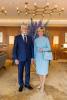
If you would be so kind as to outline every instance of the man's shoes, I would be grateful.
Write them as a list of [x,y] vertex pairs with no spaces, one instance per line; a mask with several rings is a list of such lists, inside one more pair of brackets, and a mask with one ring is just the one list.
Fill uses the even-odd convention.
[[20,86],[19,88],[19,92],[22,92],[23,88],[23,86]]
[[29,86],[25,85],[25,89],[26,88],[30,90],[34,89],[33,88],[33,86],[32,88],[29,84]]

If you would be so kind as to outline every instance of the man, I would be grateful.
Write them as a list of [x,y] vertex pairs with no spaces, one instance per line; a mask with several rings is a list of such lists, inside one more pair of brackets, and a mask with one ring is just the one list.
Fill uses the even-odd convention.
[[[23,85],[30,90],[33,89],[30,85],[30,64],[33,63],[34,49],[33,43],[31,38],[28,34],[28,28],[27,24],[23,24],[22,26],[21,24],[21,34],[16,36],[15,38],[13,52],[13,58],[15,62],[16,65],[17,63],[18,67],[18,79],[19,87],[19,91],[20,93],[23,89]],[[23,72],[25,66],[25,83],[24,85],[23,78]]]

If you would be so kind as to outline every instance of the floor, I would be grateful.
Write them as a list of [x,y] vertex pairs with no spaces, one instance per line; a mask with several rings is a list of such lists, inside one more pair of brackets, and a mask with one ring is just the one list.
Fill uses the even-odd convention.
[[31,66],[31,85],[32,85],[34,89],[32,91],[28,90],[25,87],[24,89],[20,94],[18,91],[18,87],[17,72],[17,66],[14,65],[9,67],[5,69],[1,69],[0,72],[0,100],[38,100],[36,99],[41,100],[67,100],[67,63],[64,63],[56,61],[52,61],[49,67],[49,73],[46,80],[45,87],[46,95],[41,94],[39,90],[38,91],[37,87],[39,83],[39,79],[37,75],[36,76],[35,67],[33,66]]

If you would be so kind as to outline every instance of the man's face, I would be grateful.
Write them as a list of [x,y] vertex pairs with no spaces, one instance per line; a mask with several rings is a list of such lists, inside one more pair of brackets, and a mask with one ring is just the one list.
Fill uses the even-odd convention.
[[28,34],[28,27],[26,25],[22,25],[21,28],[21,33],[26,34]]

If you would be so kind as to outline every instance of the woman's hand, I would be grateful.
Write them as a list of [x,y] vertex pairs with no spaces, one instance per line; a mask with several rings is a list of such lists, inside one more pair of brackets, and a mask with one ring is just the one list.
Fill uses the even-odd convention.
[[41,48],[40,47],[39,52],[43,52],[43,48]]

